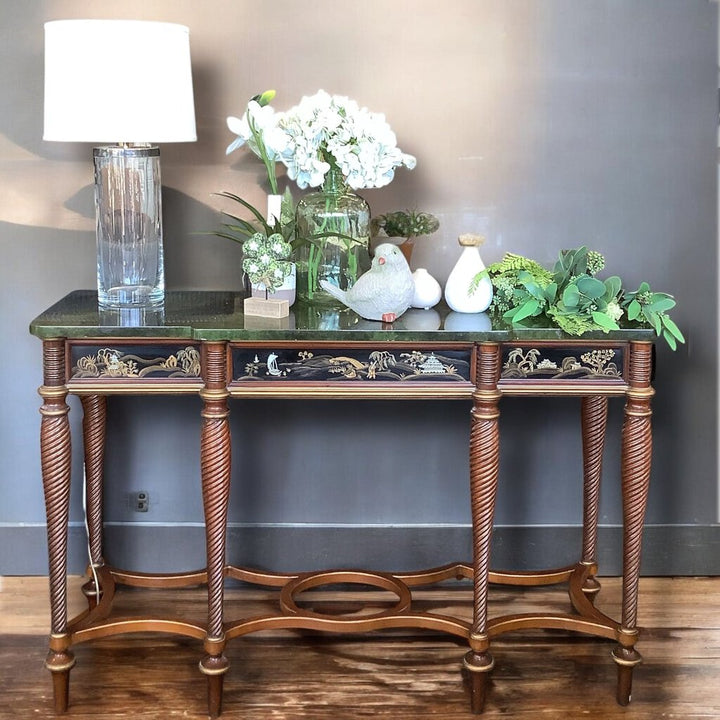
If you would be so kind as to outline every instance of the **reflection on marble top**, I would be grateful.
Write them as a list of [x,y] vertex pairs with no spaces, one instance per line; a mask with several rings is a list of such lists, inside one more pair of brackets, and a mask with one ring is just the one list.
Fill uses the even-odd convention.
[[[30,325],[30,332],[42,339],[57,337],[80,338],[116,337],[181,338],[200,340],[319,340],[424,341],[451,342],[571,339],[555,327],[512,328],[494,323],[487,314],[465,314],[453,312],[443,303],[429,310],[410,309],[392,324],[365,320],[349,310],[329,310],[296,302],[291,308],[289,317],[278,319],[245,316],[242,311],[244,294],[230,291],[166,291],[164,307],[158,308],[131,308],[120,310],[99,310],[97,303],[97,292],[88,290],[78,290],[69,294],[33,320]],[[629,328],[608,333],[597,332],[586,334],[583,339],[627,340],[634,339],[651,340],[655,336],[650,329]]]

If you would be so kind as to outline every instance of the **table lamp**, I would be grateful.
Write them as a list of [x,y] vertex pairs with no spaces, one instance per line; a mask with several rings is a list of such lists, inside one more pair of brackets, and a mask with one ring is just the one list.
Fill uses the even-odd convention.
[[172,23],[126,20],[61,20],[45,23],[45,70],[44,141],[117,143],[94,148],[98,302],[101,308],[145,307],[162,305],[164,297],[164,274],[159,149],[154,143],[196,141],[196,135],[188,27]]

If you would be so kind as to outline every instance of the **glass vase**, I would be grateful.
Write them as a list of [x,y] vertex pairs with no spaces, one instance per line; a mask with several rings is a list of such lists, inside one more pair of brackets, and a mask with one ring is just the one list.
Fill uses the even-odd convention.
[[349,290],[357,280],[370,266],[370,258],[368,249],[370,230],[370,212],[367,203],[348,188],[340,171],[336,168],[330,168],[320,191],[310,193],[299,201],[296,210],[296,237],[297,293],[300,299],[310,304],[328,307],[345,308],[339,301],[323,290],[320,283],[324,280],[342,290]]

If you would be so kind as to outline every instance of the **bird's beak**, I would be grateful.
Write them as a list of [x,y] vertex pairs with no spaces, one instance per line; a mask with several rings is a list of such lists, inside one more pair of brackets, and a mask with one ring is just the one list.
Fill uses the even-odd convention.
[[378,259],[378,263],[379,265],[383,265],[387,262],[386,261],[384,257],[379,257]]

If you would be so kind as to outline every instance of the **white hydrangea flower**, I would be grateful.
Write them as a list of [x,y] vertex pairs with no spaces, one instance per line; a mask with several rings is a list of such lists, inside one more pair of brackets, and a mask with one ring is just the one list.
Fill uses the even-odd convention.
[[266,164],[280,161],[285,165],[289,179],[294,180],[301,189],[321,186],[332,165],[338,168],[352,189],[382,187],[392,181],[396,167],[404,166],[412,170],[416,164],[416,159],[398,149],[396,137],[383,114],[371,112],[346,96],[332,95],[321,89],[315,95],[302,97],[298,104],[285,113],[277,113],[267,104],[261,105],[253,99],[242,118],[227,117],[228,128],[238,136],[227,148],[228,153],[246,144],[257,156],[262,157],[252,131],[251,122],[264,147],[267,158]]
[[332,164],[336,165],[352,188],[383,187],[394,178],[394,169],[402,165],[411,169],[415,166],[415,158],[400,151],[397,147],[396,137],[383,115],[359,107],[355,101],[344,96],[332,95],[321,89],[315,95],[303,97],[299,104],[278,118],[279,128],[287,134],[287,140],[278,156],[287,169],[288,177],[296,182],[300,188],[321,186]]

